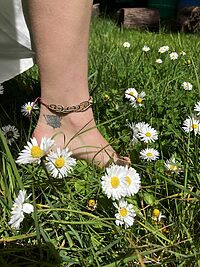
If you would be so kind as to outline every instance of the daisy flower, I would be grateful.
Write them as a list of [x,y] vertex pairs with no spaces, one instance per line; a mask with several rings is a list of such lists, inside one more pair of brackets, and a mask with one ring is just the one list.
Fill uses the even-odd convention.
[[151,50],[150,47],[149,47],[145,45],[144,47],[143,45],[142,51],[145,52],[149,52]]
[[140,157],[145,160],[150,161],[154,161],[159,158],[159,154],[160,155],[158,151],[152,148],[145,148],[147,149],[143,149],[140,153]]
[[134,88],[128,88],[125,92],[125,98],[130,99],[135,99],[138,95],[138,93],[136,89]]
[[183,123],[183,127],[184,131],[189,133],[190,132],[194,131],[195,136],[196,134],[200,134],[200,123],[199,119],[194,116],[190,117],[190,115]]
[[102,178],[102,179],[101,183],[103,192],[107,195],[108,198],[112,198],[113,200],[117,199],[118,200],[126,195],[126,189],[127,185],[125,180],[124,177],[125,177],[127,172],[124,166],[113,165],[110,167],[106,168],[106,173]]
[[191,83],[187,82],[183,82],[181,86],[185,89],[183,90],[190,91],[191,91],[193,86]]
[[169,46],[163,46],[159,48],[158,52],[161,53],[161,54],[169,51]]
[[145,142],[146,143],[154,142],[154,141],[158,139],[158,134],[156,130],[149,125],[145,125],[142,127],[141,128],[138,134],[138,135],[141,141]]
[[158,209],[154,209],[152,213],[152,219],[155,221],[160,222],[162,218],[166,218],[166,216],[162,215],[162,212]]
[[6,139],[8,144],[11,145],[14,141],[18,139],[20,135],[18,129],[14,126],[8,125],[3,127],[2,126],[2,131]]
[[139,133],[143,127],[146,127],[151,126],[147,123],[143,122],[137,122],[139,123],[129,124],[129,125],[133,131],[135,127],[135,130],[136,128]]
[[34,137],[32,138],[31,138],[30,142],[28,141],[26,146],[24,146],[24,149],[20,152],[18,157],[16,161],[19,164],[38,163],[38,165],[41,161],[41,158],[47,154],[52,147],[55,141],[50,138],[42,137],[40,145],[38,145],[38,143],[35,137]]
[[86,208],[91,211],[94,211],[97,207],[97,200],[95,199],[90,199],[87,201],[87,205]]
[[156,59],[156,63],[161,64],[163,63],[162,59],[158,58],[160,59]]
[[176,52],[172,52],[171,54],[170,52],[170,59],[173,60],[177,60],[178,58],[178,54]]
[[123,45],[125,48],[130,48],[131,44],[128,42],[124,42]]
[[21,108],[21,111],[24,116],[29,116],[33,108],[34,109],[38,109],[38,106],[33,104],[35,103],[33,102],[27,102],[29,103],[25,103]]
[[136,124],[131,123],[133,124],[129,124],[130,128],[131,128],[133,133],[132,141],[135,145],[138,141],[139,143],[138,129],[136,125]]
[[129,124],[129,126],[132,130],[133,131],[133,135],[132,142],[135,143],[139,142],[139,133],[143,127],[148,126],[146,127],[151,126],[147,123],[143,122],[138,122],[140,123],[135,123]]
[[147,94],[143,91],[140,93],[139,94],[135,88],[128,88],[125,92],[125,97],[130,100],[131,104],[134,107],[141,106],[143,105],[142,101],[143,103],[144,98],[146,95]]
[[195,104],[194,111],[197,111],[198,113],[198,117],[200,114],[200,102],[198,102]]
[[113,205],[117,208],[118,212],[118,213],[115,214],[116,220],[115,222],[117,226],[125,224],[125,229],[126,229],[134,224],[134,218],[136,215],[132,204],[128,204],[124,199],[121,199],[119,202],[118,206],[117,203],[113,203]]
[[12,208],[11,215],[12,215],[10,221],[7,223],[12,226],[10,228],[19,229],[20,225],[24,218],[24,213],[30,214],[31,213],[34,211],[33,205],[28,203],[23,203],[27,200],[26,197],[26,191],[24,190],[20,190],[18,195],[14,203]]
[[182,51],[180,53],[181,56],[185,56],[186,54],[186,52]]
[[136,94],[138,95],[133,99],[132,97],[130,100],[131,105],[134,107],[139,107],[137,106],[141,107],[143,104],[144,99],[146,95],[146,94],[143,90],[140,94]]
[[135,194],[138,193],[139,189],[140,189],[140,185],[141,183],[139,174],[137,173],[135,169],[131,167],[129,169],[127,166],[125,167],[127,171],[125,178],[125,180],[127,184],[127,191],[126,196],[130,196]]
[[63,149],[57,148],[56,152],[50,152],[48,156],[46,158],[47,162],[46,164],[47,170],[51,172],[52,176],[55,178],[60,178],[67,177],[68,173],[72,171],[73,168],[76,164],[76,159],[75,159],[71,157],[72,153],[66,148]]
[[0,94],[3,94],[4,93],[4,89],[3,85],[0,84]]
[[164,164],[167,170],[172,173],[180,173],[182,170],[180,167],[178,162],[176,162],[174,157],[172,158],[171,159],[166,161]]
[[107,94],[105,94],[104,97],[103,97],[105,102],[108,102],[110,100],[110,96]]

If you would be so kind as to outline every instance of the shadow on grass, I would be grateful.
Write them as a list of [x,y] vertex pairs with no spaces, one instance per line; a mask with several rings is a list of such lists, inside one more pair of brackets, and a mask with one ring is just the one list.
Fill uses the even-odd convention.
[[39,266],[44,267],[57,267],[61,266],[62,259],[61,258],[58,252],[55,248],[52,243],[46,243],[46,245],[36,246],[38,245],[29,245],[22,242],[19,244],[7,244],[6,246],[2,245],[0,245],[0,266],[3,267],[10,267],[14,266],[16,267],[20,266],[31,267]]

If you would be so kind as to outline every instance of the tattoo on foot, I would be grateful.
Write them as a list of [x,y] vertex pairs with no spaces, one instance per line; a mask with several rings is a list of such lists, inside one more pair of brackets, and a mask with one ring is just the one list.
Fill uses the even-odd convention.
[[49,125],[55,129],[56,128],[60,128],[61,126],[61,120],[62,118],[56,115],[44,115],[46,121],[48,125]]

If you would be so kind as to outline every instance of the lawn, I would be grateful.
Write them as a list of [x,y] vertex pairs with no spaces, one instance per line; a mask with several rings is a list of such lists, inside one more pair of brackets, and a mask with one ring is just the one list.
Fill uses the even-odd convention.
[[[94,113],[99,129],[117,152],[124,156],[130,155],[132,166],[140,176],[141,184],[139,192],[125,198],[127,203],[131,204],[135,214],[134,224],[126,229],[125,224],[117,226],[115,215],[117,211],[112,199],[107,197],[102,187],[101,181],[107,170],[99,168],[80,160],[66,178],[55,178],[44,168],[44,160],[39,164],[15,164],[19,153],[30,138],[37,121],[39,110],[34,110],[30,119],[22,115],[20,107],[29,101],[33,101],[40,93],[38,72],[36,67],[17,77],[3,84],[4,94],[0,95],[1,103],[0,107],[1,113],[0,126],[13,125],[18,129],[20,135],[11,145],[6,142],[9,136],[0,131],[0,164],[0,266],[100,266],[104,267],[125,266],[200,266],[200,146],[200,124],[198,112],[193,109],[200,100],[200,40],[198,35],[168,32],[163,28],[157,33],[143,31],[120,29],[112,21],[97,18],[92,21],[89,54],[89,78],[90,92],[94,100]],[[8,223],[11,217],[11,209],[20,189],[26,189],[27,195],[31,194],[27,202],[33,204],[34,212],[26,215],[19,229],[12,229]],[[156,131],[157,137],[153,142],[145,143],[137,127],[138,122],[148,123],[149,129]],[[153,160],[146,160],[140,153],[149,147],[160,154]],[[126,92],[127,88],[135,88],[138,93],[136,97]],[[162,53],[157,52],[161,46],[169,46],[169,51]],[[144,46],[150,47],[150,51],[143,51]],[[131,47],[124,47],[125,42],[129,43]],[[92,202],[93,198],[96,204],[93,208]],[[145,96],[139,94],[145,91]]]

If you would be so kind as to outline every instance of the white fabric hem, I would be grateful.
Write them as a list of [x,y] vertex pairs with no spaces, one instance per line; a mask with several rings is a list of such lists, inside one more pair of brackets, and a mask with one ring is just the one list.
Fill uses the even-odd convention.
[[28,28],[25,21],[21,0],[0,0],[0,84],[22,73],[30,68],[34,65],[33,56],[34,58],[34,53],[31,48],[31,40]]

